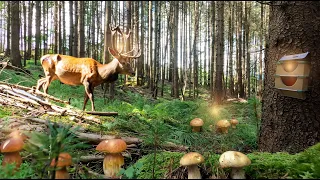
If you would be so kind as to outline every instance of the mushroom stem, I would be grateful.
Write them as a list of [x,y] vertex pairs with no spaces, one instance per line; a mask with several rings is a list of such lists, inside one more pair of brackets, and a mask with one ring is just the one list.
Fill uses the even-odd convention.
[[234,128],[235,130],[236,127],[237,126],[232,124],[232,128]]
[[195,126],[192,128],[192,132],[200,132],[201,130],[201,126]]
[[201,176],[200,171],[197,165],[191,165],[187,166],[188,168],[188,179],[201,179]]
[[67,167],[62,167],[61,169],[57,170],[56,171],[55,175],[55,179],[70,179],[70,176],[66,168]]
[[106,154],[104,159],[103,162],[103,170],[105,175],[112,178],[117,178],[117,174],[119,173],[121,167],[124,163],[124,158],[121,153],[110,153]]
[[245,172],[242,167],[240,168],[232,168],[231,174],[230,175],[231,179],[246,179],[245,176]]
[[19,168],[22,162],[22,159],[20,155],[19,151],[15,151],[17,152],[12,152],[4,153],[4,158],[2,162],[2,166],[6,166],[6,164],[13,163],[15,163],[16,167],[16,169]]

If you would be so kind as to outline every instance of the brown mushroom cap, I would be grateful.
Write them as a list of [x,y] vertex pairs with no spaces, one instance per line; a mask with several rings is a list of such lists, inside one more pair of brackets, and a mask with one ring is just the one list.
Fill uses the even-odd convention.
[[180,164],[181,166],[185,166],[196,165],[204,162],[204,157],[200,154],[196,152],[190,152],[186,154],[180,159]]
[[15,138],[17,137],[8,139],[1,144],[0,149],[2,153],[16,152],[22,150],[23,148],[24,143],[22,139],[23,138]]
[[221,169],[222,168],[229,168],[227,167],[235,168],[239,168],[250,165],[251,164],[251,160],[244,154],[240,152],[236,151],[226,151],[221,155],[219,159]]
[[216,124],[216,125],[218,128],[225,127],[230,127],[231,124],[230,124],[228,120],[219,120]]
[[230,121],[231,125],[235,125],[239,124],[239,121],[236,119],[231,119]]
[[192,127],[196,126],[195,127],[203,126],[204,123],[202,119],[198,118],[194,118],[194,119],[190,121],[190,126],[194,126]]
[[[61,153],[60,153],[58,158],[58,162],[56,166],[59,167],[70,166],[72,163],[72,158],[70,154],[65,152]],[[54,166],[56,163],[55,164],[55,159],[52,159],[50,166]]]
[[120,139],[111,139],[109,140],[104,140],[98,144],[98,146],[96,148],[97,151],[100,151],[106,153],[119,153],[125,150],[126,150],[127,146],[126,142],[124,140]]
[[23,141],[27,139],[28,137],[22,132],[18,130],[16,130],[12,132],[7,136],[8,138],[17,137],[22,138]]

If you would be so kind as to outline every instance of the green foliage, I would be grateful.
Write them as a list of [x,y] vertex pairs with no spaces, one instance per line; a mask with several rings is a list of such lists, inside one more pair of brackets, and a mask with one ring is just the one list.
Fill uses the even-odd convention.
[[317,145],[312,146],[304,151],[298,154],[297,153],[297,158],[290,168],[291,170],[290,176],[294,178],[300,178],[307,179],[314,178],[319,179],[320,177],[320,155],[319,157],[320,151],[320,143],[315,144]]
[[[1,166],[0,167],[0,179],[33,179],[38,178],[35,176],[35,172],[30,163],[25,161],[26,162],[23,162],[19,168],[15,173],[12,173],[15,167],[16,167],[15,164],[7,164],[5,167]],[[2,162],[3,157],[1,154],[0,157],[0,165]]]
[[[25,133],[30,137],[24,148],[27,152],[31,153],[37,160],[37,164],[41,164],[40,169],[37,170],[37,172],[41,172],[44,168],[48,168],[49,165],[52,159],[57,158],[61,152],[66,152],[70,154],[73,158],[77,159],[77,157],[81,155],[74,150],[78,149],[82,149],[88,147],[88,145],[78,139],[75,134],[71,130],[71,126],[65,126],[59,127],[54,122],[53,126],[50,122],[49,125],[49,130],[48,134],[37,132]],[[76,131],[78,128],[73,129]]]
[[[159,179],[163,178],[166,173],[171,169],[175,169],[179,167],[179,163],[180,159],[184,154],[179,152],[160,152],[156,157],[155,169],[156,169],[154,176],[155,179]],[[142,163],[143,165],[140,169],[141,171],[139,175],[138,174],[137,179],[152,179],[153,162],[153,158],[154,158],[153,154],[149,154],[149,155],[144,156],[136,162],[138,163]]]
[[283,152],[274,153],[260,152],[255,152],[253,153],[247,154],[248,158],[250,159],[252,163],[248,166],[244,168],[246,172],[247,176],[248,176],[253,179],[262,179],[260,178],[266,179],[264,178],[271,179],[277,179],[284,176],[288,173],[288,169],[295,159],[295,155],[291,155],[287,153]]
[[143,165],[143,163],[142,162],[138,162],[130,166],[126,169],[121,168],[119,174],[120,175],[122,175],[122,178],[120,179],[137,179],[137,178],[139,175],[141,171],[141,169]]

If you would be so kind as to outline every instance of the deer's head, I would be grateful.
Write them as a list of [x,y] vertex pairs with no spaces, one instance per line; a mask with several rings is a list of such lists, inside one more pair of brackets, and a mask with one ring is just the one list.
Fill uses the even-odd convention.
[[[135,76],[135,72],[132,66],[132,61],[135,59],[139,58],[141,55],[140,49],[137,50],[135,54],[136,55],[128,55],[133,52],[134,52],[135,48],[132,49],[132,50],[125,53],[122,53],[123,50],[126,46],[131,33],[130,29],[128,33],[129,34],[125,34],[120,30],[119,26],[112,28],[110,24],[111,36],[111,42],[112,48],[108,46],[108,50],[109,52],[113,57],[119,61],[119,73],[122,74],[126,74],[130,76]],[[114,36],[117,31],[121,36],[123,41],[123,45],[120,51],[119,51],[115,48],[114,41]]]

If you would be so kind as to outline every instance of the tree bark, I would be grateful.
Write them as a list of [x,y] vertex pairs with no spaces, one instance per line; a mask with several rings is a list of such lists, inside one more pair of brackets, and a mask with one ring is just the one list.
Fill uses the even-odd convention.
[[84,1],[78,1],[78,12],[79,16],[78,17],[78,35],[79,33],[78,42],[78,57],[85,57],[85,43],[84,26],[84,16],[85,12]]
[[[320,43],[319,24],[320,1],[273,1],[270,11],[269,47],[266,48],[264,89],[262,99],[262,112],[261,129],[258,142],[258,146],[260,151],[276,152],[285,151],[292,153],[297,153],[319,142],[320,140],[320,115],[318,111],[320,104],[320,83],[319,79],[320,71],[320,65],[319,58],[320,50],[317,45]],[[278,90],[274,88],[276,64],[282,56],[308,52],[308,56],[311,64],[311,70],[309,76],[309,86],[306,92],[306,99],[304,100],[279,95]]]
[[20,26],[19,7],[19,1],[10,1],[12,9],[11,18],[12,21],[11,26],[11,30],[12,34],[11,39],[11,54],[10,52],[11,59],[10,57],[12,65],[19,67],[22,67],[21,60],[19,45],[20,33]]
[[72,56],[73,54],[73,44],[74,40],[73,33],[74,32],[73,25],[73,1],[69,1],[69,22],[70,26],[69,37],[69,55]]
[[35,46],[35,54],[34,61],[36,66],[37,64],[37,60],[40,59],[40,43],[41,39],[40,35],[41,35],[40,29],[41,25],[41,6],[40,1],[36,1],[36,33],[35,37],[36,35]]
[[8,57],[10,56],[10,50],[11,44],[10,40],[11,41],[10,37],[11,37],[10,35],[11,31],[10,33],[11,25],[11,5],[10,1],[7,1],[7,40],[6,38],[7,42],[6,40],[7,44],[6,42],[7,48],[6,46],[5,56],[9,56]]
[[217,46],[216,65],[216,69],[215,88],[215,103],[219,105],[220,104],[222,104],[223,94],[223,86],[222,88],[223,82],[223,76],[224,56],[224,18],[223,20],[224,12],[224,2],[222,1],[218,1],[217,4],[217,35],[216,33],[217,41]]

